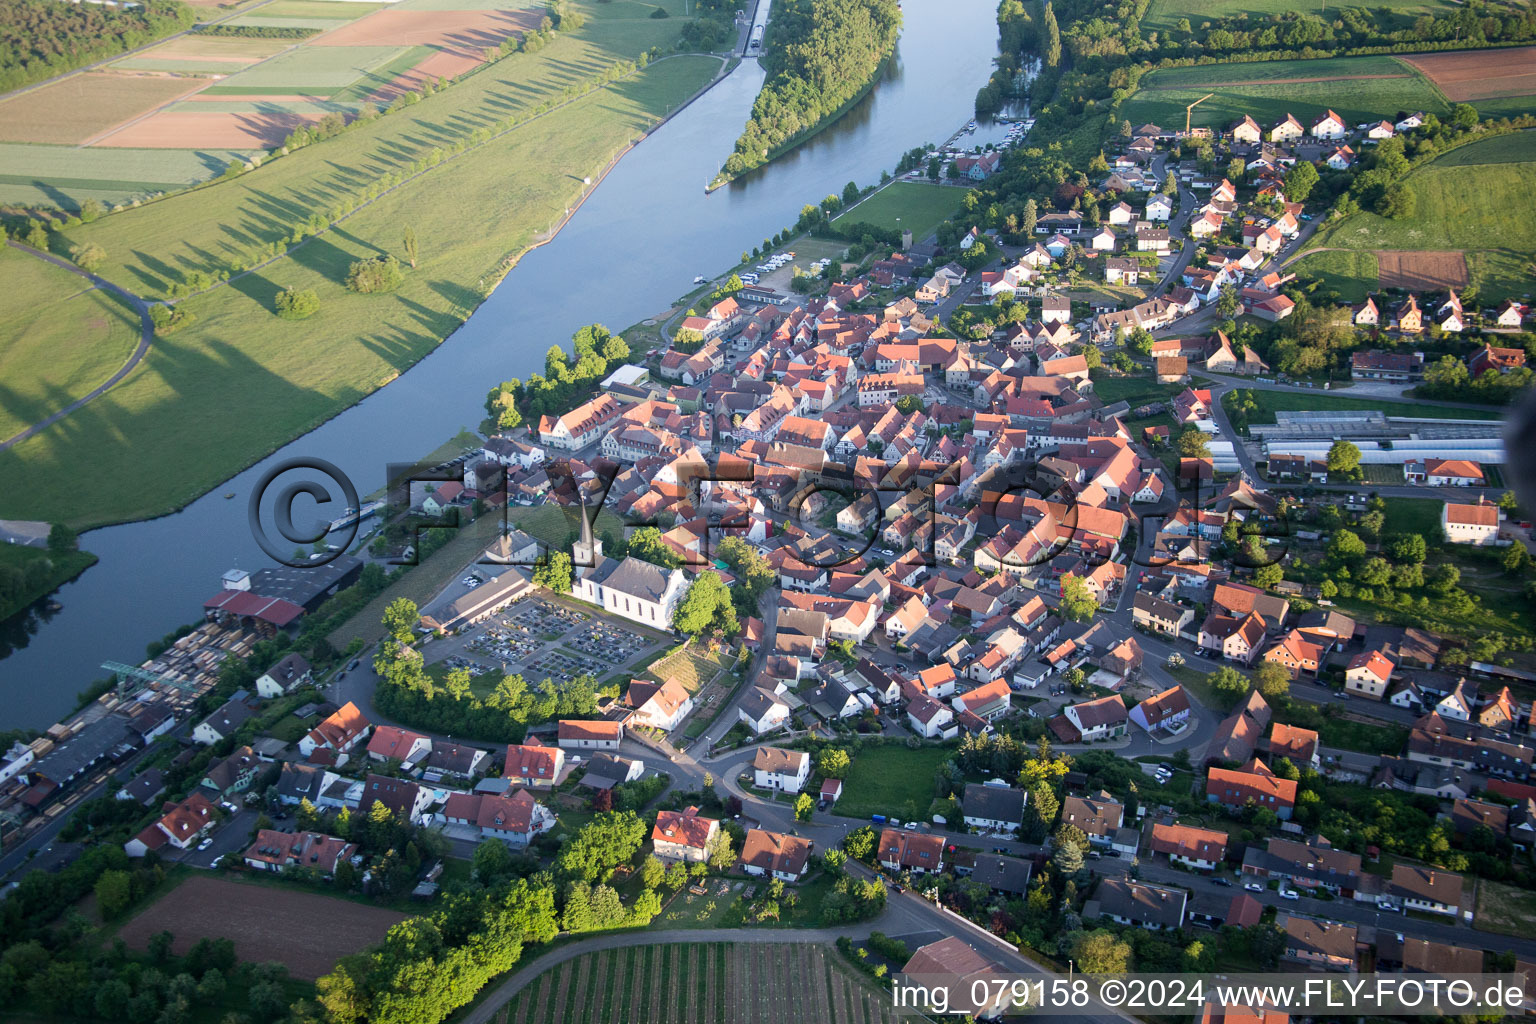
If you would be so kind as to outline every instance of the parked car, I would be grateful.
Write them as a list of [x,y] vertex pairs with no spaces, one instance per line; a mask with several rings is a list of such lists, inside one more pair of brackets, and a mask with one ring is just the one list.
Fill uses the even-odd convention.
[[1295,901],[1299,900],[1299,893],[1293,890],[1281,889],[1279,892],[1280,898],[1291,901]]
[[1253,892],[1263,892],[1265,888],[1262,884],[1255,882],[1244,883],[1244,889]]
[[1228,879],[1216,877],[1211,879],[1212,884],[1223,887],[1232,887],[1233,883]]
[[197,849],[199,851],[204,851],[212,845],[213,841],[212,836],[204,839],[198,844]]

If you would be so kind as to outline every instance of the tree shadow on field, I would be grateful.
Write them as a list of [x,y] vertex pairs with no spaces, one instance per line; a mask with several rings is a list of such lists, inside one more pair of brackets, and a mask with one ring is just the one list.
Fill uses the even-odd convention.
[[398,369],[403,370],[414,363],[436,344],[434,337],[407,331],[391,324],[383,331],[364,336],[360,340],[364,347]]
[[173,284],[179,283],[182,279],[181,272],[159,258],[135,249],[130,251],[136,262],[126,264],[127,270],[147,289],[162,292],[168,291]]
[[455,315],[465,318],[481,303],[482,297],[476,290],[450,280],[441,279],[428,283],[434,291],[452,304]]
[[297,266],[314,272],[338,284],[344,283],[347,272],[352,263],[367,258],[372,254],[366,252],[358,254],[338,246],[332,236],[340,234],[335,228],[327,233],[309,238],[301,245],[293,249],[288,255],[288,259]]

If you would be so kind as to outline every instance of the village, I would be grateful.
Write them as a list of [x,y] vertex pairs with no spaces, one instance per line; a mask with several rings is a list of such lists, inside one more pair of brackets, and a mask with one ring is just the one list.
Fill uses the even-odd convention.
[[[649,356],[613,369],[580,405],[494,435],[449,467],[459,479],[411,488],[411,516],[502,518],[493,543],[377,645],[357,644],[324,672],[289,652],[207,712],[223,664],[286,635],[363,574],[366,557],[347,554],[318,569],[226,574],[197,627],[141,666],[120,666],[117,689],[43,739],[13,747],[0,770],[4,807],[48,821],[86,785],[155,816],[124,848],[206,869],[278,872],[314,883],[430,900],[459,864],[491,862],[485,844],[546,861],[606,813],[640,811],[651,856],[686,873],[654,913],[671,913],[725,877],[744,914],[763,913],[758,886],[831,885],[846,857],[903,892],[943,877],[947,911],[986,924],[991,910],[1041,890],[1040,874],[1084,880],[1073,915],[1163,936],[1180,949],[1208,930],[1275,928],[1284,970],[1481,973],[1486,953],[1536,982],[1536,941],[1475,931],[1480,910],[1536,836],[1536,675],[1431,630],[1345,615],[1339,586],[1435,586],[1425,547],[1518,558],[1532,540],[1495,468],[1506,460],[1496,424],[1281,406],[1272,424],[1232,422],[1244,395],[1334,391],[1390,401],[1426,376],[1412,339],[1432,333],[1472,378],[1524,369],[1525,350],[1494,343],[1524,324],[1522,305],[1465,310],[1454,291],[1369,299],[1346,314],[1375,347],[1354,351],[1338,388],[1276,373],[1230,325],[1274,325],[1292,314],[1287,267],[1311,235],[1314,211],[1284,193],[1297,162],[1349,172],[1360,149],[1419,127],[1421,116],[1351,127],[1330,112],[1311,124],[1241,120],[1219,144],[1245,167],[1239,185],[1177,154],[1199,134],[1134,127],[1102,180],[1105,210],[1042,213],[1023,247],[970,228],[951,247],[911,236],[849,265],[838,259],[731,282],[664,324]],[[1436,864],[1378,839],[1344,850],[1318,831],[1334,786],[1405,802],[1442,844]],[[417,713],[443,698],[491,709],[514,674],[550,704],[514,743],[475,741],[450,722],[391,719],[378,697],[410,689]],[[911,974],[937,962],[969,977],[1002,971],[985,942],[949,936],[912,951]],[[1389,498],[1433,501],[1436,514],[1414,531],[1382,531]],[[572,527],[570,548],[518,518],[547,508]],[[998,166],[985,155],[955,159],[952,176],[981,182]],[[191,732],[172,758],[148,755],[155,740],[184,722]],[[1029,920],[1014,914],[1005,930],[1023,944]],[[936,752],[917,773],[900,758]]]

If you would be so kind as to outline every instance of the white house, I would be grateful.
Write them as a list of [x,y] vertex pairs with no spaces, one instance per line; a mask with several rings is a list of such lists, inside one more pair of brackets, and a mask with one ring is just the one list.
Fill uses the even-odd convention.
[[809,753],[768,746],[759,747],[754,758],[754,785],[760,789],[777,790],[792,794],[800,792],[809,776],[811,768],[811,759]]
[[1447,540],[1451,543],[1484,546],[1492,545],[1497,541],[1499,529],[1499,510],[1497,506],[1484,502],[1476,504],[1463,504],[1447,502],[1442,511],[1442,527]]
[[1145,220],[1166,222],[1170,219],[1173,211],[1173,202],[1171,198],[1160,193],[1149,198],[1145,207]]
[[951,709],[926,695],[919,695],[908,703],[907,716],[909,727],[916,733],[925,738],[947,738],[956,734],[958,730],[954,723],[954,715]]
[[1317,139],[1335,140],[1345,138],[1347,127],[1342,118],[1330,109],[1314,121],[1309,133]]
[[694,703],[689,693],[677,679],[671,678],[660,684],[646,680],[632,679],[624,696],[624,704],[632,709],[628,722],[632,725],[646,726],[668,732],[676,728],[694,708]]
[[789,715],[789,705],[775,694],[761,687],[753,686],[745,695],[738,706],[738,720],[746,723],[757,736],[781,727],[787,722]]
[[623,724],[615,721],[589,720],[560,720],[558,724],[557,741],[560,747],[567,750],[597,750],[614,751],[619,748],[623,737]]
[[652,836],[655,855],[659,858],[701,863],[707,859],[711,842],[719,832],[719,821],[699,816],[698,807],[689,807],[682,811],[663,810],[658,812]]
[[758,829],[749,829],[746,835],[740,857],[740,865],[745,873],[759,877],[768,876],[786,883],[793,883],[802,879],[807,872],[813,843],[804,839]]
[[290,653],[275,664],[256,680],[255,687],[257,692],[261,697],[270,699],[282,696],[311,682],[313,677],[312,666],[298,653]]
[[964,822],[967,827],[993,832],[1015,831],[1022,827],[1024,810],[1028,795],[1022,790],[992,783],[979,785],[975,784],[967,785],[962,795],[961,806]]

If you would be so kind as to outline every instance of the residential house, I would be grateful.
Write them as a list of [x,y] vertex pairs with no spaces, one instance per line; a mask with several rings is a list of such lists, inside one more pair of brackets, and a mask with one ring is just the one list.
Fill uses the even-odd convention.
[[503,777],[515,785],[532,788],[554,788],[564,768],[566,753],[561,747],[533,743],[507,746]]
[[[1187,896],[1184,890],[1152,885],[1127,879],[1105,878],[1100,882],[1090,903],[1097,906],[1098,916],[1110,918],[1120,924],[1153,931],[1176,930],[1184,926]],[[1089,907],[1085,906],[1085,917],[1092,916]]]
[[747,831],[739,861],[742,870],[749,875],[772,878],[790,884],[800,881],[807,874],[813,843],[802,838],[754,828]]
[[1429,866],[1396,863],[1393,867],[1390,882],[1386,889],[1387,895],[1401,899],[1404,909],[1455,917],[1460,913],[1464,901],[1463,876]]
[[1284,957],[1309,967],[1332,971],[1357,971],[1357,930],[1355,926],[1289,915],[1282,927],[1285,934]]
[[643,726],[671,733],[692,711],[695,706],[691,696],[677,678],[670,678],[662,683],[639,679],[631,679],[623,699],[624,706],[632,709],[627,721],[630,726]]
[[355,704],[350,701],[318,724],[305,736],[300,739],[298,746],[301,755],[308,757],[319,749],[328,750],[338,755],[350,752],[369,735],[372,725]]
[[382,762],[397,760],[403,765],[413,767],[426,758],[432,748],[432,740],[426,735],[394,726],[379,726],[374,731],[366,749],[371,760]]
[[1179,684],[1138,702],[1129,712],[1129,718],[1149,734],[1156,731],[1174,732],[1182,727],[1190,715],[1191,705],[1187,694]]
[[1117,738],[1125,735],[1129,718],[1123,699],[1117,694],[1067,706],[1063,713],[1085,742],[1103,739]]
[[986,784],[970,784],[965,787],[961,802],[962,815],[966,826],[988,832],[1007,832],[1022,828],[1024,810],[1028,795],[1023,790],[1005,786]]
[[708,858],[711,845],[720,833],[719,821],[701,816],[697,807],[691,806],[682,811],[663,810],[658,812],[651,837],[655,855],[665,860],[677,860],[691,862],[704,862]]
[[1159,823],[1152,826],[1149,848],[1153,853],[1167,855],[1171,861],[1199,871],[1212,871],[1225,860],[1228,836],[1223,832],[1184,825]]
[[921,874],[940,873],[943,869],[944,840],[942,836],[931,835],[888,828],[881,831],[877,848],[877,859],[879,864],[888,870]]
[[232,698],[213,712],[193,729],[192,736],[193,741],[205,745],[212,745],[234,736],[241,726],[254,717],[255,712],[241,696]]
[[313,670],[308,661],[300,654],[290,653],[278,661],[256,680],[255,688],[258,695],[269,699],[279,697],[310,684],[313,679]]
[[809,753],[768,746],[757,748],[753,764],[755,786],[761,789],[775,790],[798,795],[809,777],[811,769],[811,759]]
[[257,833],[255,841],[242,855],[246,865],[256,870],[277,871],[293,868],[317,872],[327,878],[334,876],[338,864],[351,859],[357,851],[355,844],[317,832],[303,831],[291,833],[262,828]]
[[1239,812],[1250,803],[1273,812],[1280,820],[1289,820],[1295,803],[1297,783],[1277,776],[1263,763],[1254,758],[1243,769],[1235,770],[1212,768],[1208,769],[1206,792],[1208,801]]

